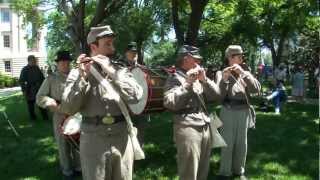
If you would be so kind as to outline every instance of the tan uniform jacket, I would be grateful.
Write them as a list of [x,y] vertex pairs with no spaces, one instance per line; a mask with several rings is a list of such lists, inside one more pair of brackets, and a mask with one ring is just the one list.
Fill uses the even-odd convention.
[[[67,77],[66,87],[63,94],[62,103],[63,109],[70,113],[80,112],[85,117],[93,117],[109,115],[114,116],[118,116],[122,114],[118,105],[114,100],[110,100],[103,97],[103,94],[107,93],[97,80],[90,74],[87,81],[80,76],[78,69],[73,69],[69,74],[68,79]],[[127,103],[137,103],[142,96],[143,91],[141,87],[132,76],[132,74],[125,68],[121,68],[116,71],[115,78],[112,83],[118,91],[123,100]],[[101,72],[100,68],[97,69]]]
[[[57,104],[60,104],[62,96],[63,90],[64,90],[66,81],[67,75],[64,74],[59,72],[56,72],[51,74],[44,80],[37,94],[36,98],[36,102],[39,106],[43,108],[47,108],[48,101],[49,102],[54,100],[57,101]],[[60,107],[57,112],[54,112],[54,120],[56,120],[57,116],[59,116],[63,115],[63,111]]]
[[[175,113],[174,116],[174,123],[185,125],[201,126],[205,125],[205,123],[210,121],[208,116],[205,114],[201,108],[201,106],[196,94],[194,92],[192,86],[186,87],[184,85],[186,82],[186,72],[181,69],[177,69],[177,72],[171,75],[167,80],[165,85],[164,102],[164,106]],[[202,96],[207,99],[216,99],[220,94],[218,86],[213,82],[208,77],[205,83],[196,83],[201,90],[202,87],[203,91]]]
[[230,101],[239,102],[243,102],[243,104],[241,103],[236,103],[231,108],[238,109],[248,108],[248,105],[246,101],[246,94],[249,99],[249,95],[252,93],[259,93],[261,89],[261,86],[259,82],[249,71],[245,71],[241,78],[238,78],[238,84],[235,79],[231,77],[229,77],[228,81],[224,81],[222,78],[222,72],[218,71],[216,76],[217,80],[217,85],[218,83],[221,92],[220,97],[220,99],[224,105],[226,98]]

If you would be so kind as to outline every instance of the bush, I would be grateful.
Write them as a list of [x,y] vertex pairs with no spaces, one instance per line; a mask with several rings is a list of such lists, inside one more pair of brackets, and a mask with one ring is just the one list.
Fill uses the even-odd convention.
[[1,74],[0,75],[0,88],[8,87],[12,87],[18,85],[18,80],[16,78]]

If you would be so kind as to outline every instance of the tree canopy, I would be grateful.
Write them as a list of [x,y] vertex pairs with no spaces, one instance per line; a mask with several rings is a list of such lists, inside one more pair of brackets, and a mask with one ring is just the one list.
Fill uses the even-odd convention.
[[[255,66],[263,56],[258,55],[261,49],[270,49],[273,65],[277,65],[281,62],[293,63],[302,61],[307,58],[313,61],[318,58],[319,48],[319,14],[315,0],[223,0],[219,1],[215,0],[173,0],[169,1],[153,0],[119,0],[115,1],[89,0],[33,0],[29,1],[13,0],[12,5],[13,9],[24,16],[24,21],[32,24],[34,28],[33,38],[37,36],[35,31],[45,25],[50,29],[47,38],[49,51],[54,52],[58,49],[70,49],[75,55],[87,51],[86,36],[92,26],[100,24],[110,24],[117,34],[116,45],[118,53],[122,54],[128,42],[137,41],[140,62],[146,61],[150,64],[173,64],[175,51],[181,44],[188,44],[199,46],[204,57],[204,64],[221,64],[226,47],[231,44],[241,44],[247,53],[247,60]],[[47,7],[51,11],[46,11]]]

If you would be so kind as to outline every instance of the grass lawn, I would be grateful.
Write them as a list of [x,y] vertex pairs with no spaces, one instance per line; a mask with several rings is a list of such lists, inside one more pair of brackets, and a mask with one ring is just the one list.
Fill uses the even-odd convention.
[[[263,113],[257,112],[257,122],[256,129],[249,132],[249,146],[246,171],[250,179],[273,179],[277,180],[312,179],[318,179],[319,153],[319,129],[318,106],[314,105],[303,105],[292,103],[286,105],[285,109],[281,116],[274,115],[273,113]],[[28,120],[28,116],[24,99],[18,95],[4,100],[0,100],[0,105],[5,106],[8,115],[22,137],[17,139],[2,116],[0,116],[0,180],[10,180],[23,179],[34,180],[38,179],[45,180],[61,180],[56,153],[57,149],[53,138],[52,127],[52,123],[41,120],[31,124]],[[172,139],[172,127],[171,114],[166,113],[152,115],[152,120],[145,133],[145,139],[146,143],[144,147],[147,158],[144,160],[135,162],[134,179],[177,179],[177,172],[175,156],[176,152]],[[218,170],[219,164],[219,150],[215,149],[211,158],[210,170],[208,179],[213,179]]]

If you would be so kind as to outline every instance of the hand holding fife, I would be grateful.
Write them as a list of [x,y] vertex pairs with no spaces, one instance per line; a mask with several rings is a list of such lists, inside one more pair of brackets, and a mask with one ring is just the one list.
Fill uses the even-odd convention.
[[189,70],[186,74],[187,74],[187,80],[186,78],[187,83],[191,84],[197,80],[199,75],[199,70],[198,66],[194,68]]
[[222,75],[223,73],[222,77],[223,81],[228,81],[229,78],[231,74],[232,68],[233,67],[226,67],[224,70],[223,68]]
[[90,67],[92,63],[92,62],[89,57],[86,57],[86,54],[81,54],[77,59],[77,64],[79,64],[79,70],[80,76],[84,78],[85,79],[87,79],[88,75],[90,71]]
[[108,73],[110,75],[114,75],[116,70],[115,70],[113,66],[111,65],[110,60],[108,57],[102,55],[99,55],[91,57],[92,60],[100,65],[104,72]]
[[200,68],[199,71],[198,77],[199,81],[204,82],[207,80],[207,77],[204,69],[202,68]]
[[235,65],[231,66],[232,70],[233,71],[237,73],[239,75],[244,73],[244,71],[242,67],[238,64],[233,64]]
[[199,77],[195,74],[190,74],[192,75],[187,76],[186,81],[189,85],[193,84],[198,78]]

